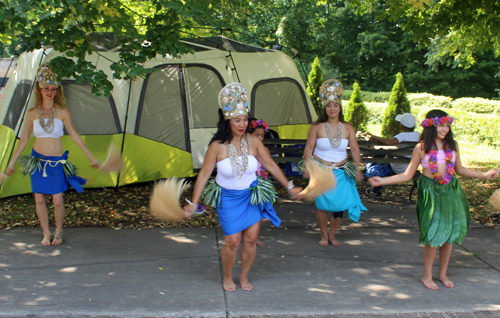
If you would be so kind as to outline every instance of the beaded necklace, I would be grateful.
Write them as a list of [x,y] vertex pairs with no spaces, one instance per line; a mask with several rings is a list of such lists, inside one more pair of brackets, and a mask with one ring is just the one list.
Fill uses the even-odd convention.
[[231,142],[229,145],[229,156],[233,172],[236,178],[240,179],[248,167],[248,150],[245,135],[241,136],[241,149],[242,161],[241,163],[238,157],[236,148]]
[[40,125],[44,130],[45,131],[50,134],[54,129],[54,121],[55,107],[52,107],[47,123],[45,123],[44,112],[44,111],[42,107],[40,107],[39,112],[39,121]]
[[432,174],[434,180],[440,184],[446,184],[451,181],[454,174],[455,173],[454,164],[452,161],[453,157],[453,151],[447,144],[445,149],[446,171],[444,176],[438,171],[437,156],[437,147],[435,143],[433,143],[429,152],[429,167]]
[[337,127],[337,134],[336,138],[334,138],[331,131],[330,126],[328,122],[325,122],[325,126],[328,137],[329,140],[332,147],[337,148],[341,144],[342,140],[342,122],[339,121]]

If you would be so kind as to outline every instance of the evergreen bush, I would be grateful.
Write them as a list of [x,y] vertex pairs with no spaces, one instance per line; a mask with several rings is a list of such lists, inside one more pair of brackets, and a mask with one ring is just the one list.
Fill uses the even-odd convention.
[[454,108],[475,113],[485,114],[494,113],[498,113],[500,109],[500,101],[496,101],[487,99],[479,98],[460,98],[452,101],[453,108]]
[[323,71],[320,64],[318,57],[316,57],[312,65],[312,68],[308,76],[307,93],[312,103],[318,117],[322,114],[323,108],[321,101],[319,92],[320,88],[324,81],[323,78]]
[[385,109],[384,118],[382,123],[382,127],[381,132],[383,137],[389,138],[396,135],[401,132],[400,123],[395,120],[396,114],[411,113],[411,109],[410,102],[408,101],[406,89],[404,85],[402,73],[398,73],[396,76],[396,81],[392,89],[392,92],[389,99],[387,108]]
[[365,105],[368,111],[369,121],[368,119],[369,124],[380,125],[382,124],[383,120],[383,116],[386,106],[387,108],[387,103],[377,103],[365,102]]
[[420,107],[422,106],[440,108],[451,108],[453,99],[451,97],[445,96],[434,95],[429,93],[415,93],[413,94],[408,94],[408,99],[412,107]]
[[367,126],[369,118],[369,114],[367,109],[361,97],[359,84],[356,82],[353,87],[353,92],[350,100],[347,106],[344,111],[345,120],[352,125],[355,131],[360,131],[364,132],[367,131]]

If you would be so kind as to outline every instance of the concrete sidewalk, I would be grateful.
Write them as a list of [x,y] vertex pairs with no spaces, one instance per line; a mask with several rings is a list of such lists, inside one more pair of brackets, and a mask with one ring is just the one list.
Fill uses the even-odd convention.
[[[500,230],[483,228],[477,224],[470,229],[462,246],[455,244],[448,275],[457,285],[450,290],[439,283],[440,290],[432,291],[425,288],[420,281],[423,271],[423,248],[418,245],[418,230],[414,205],[396,205],[381,202],[365,204],[370,211],[357,224],[344,220],[338,238],[342,243],[341,247],[319,247],[319,231],[315,227],[314,205],[303,203],[284,202],[274,205],[284,222],[280,228],[271,227],[266,221],[260,235],[266,246],[260,247],[251,272],[252,291],[223,292],[220,253],[224,237],[220,229],[189,228],[185,229],[116,230],[103,228],[65,229],[64,244],[58,247],[40,246],[41,232],[39,228],[2,230],[0,236],[0,317],[327,317],[369,317],[373,316],[396,317],[500,317]],[[237,279],[241,265],[236,264],[233,273]]]

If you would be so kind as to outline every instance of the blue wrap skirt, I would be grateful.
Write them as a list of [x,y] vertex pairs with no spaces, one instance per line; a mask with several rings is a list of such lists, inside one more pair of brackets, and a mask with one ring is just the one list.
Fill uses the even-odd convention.
[[31,185],[33,193],[49,194],[50,195],[61,193],[67,191],[70,185],[79,193],[83,191],[83,186],[87,180],[76,175],[71,176],[67,176],[64,171],[63,164],[67,161],[69,152],[66,150],[62,156],[45,156],[33,150],[31,154],[34,157],[41,158],[43,169],[34,169],[31,174]]
[[317,209],[329,212],[339,212],[347,210],[349,216],[353,221],[358,222],[360,217],[361,211],[368,211],[363,205],[359,196],[354,180],[347,176],[346,172],[342,169],[332,169],[332,173],[334,173],[337,183],[336,187],[327,191],[314,199]]
[[269,219],[277,228],[281,223],[281,221],[273,207],[272,202],[266,202],[262,204],[252,205],[250,202],[252,192],[251,188],[257,186],[259,180],[255,180],[250,186],[250,189],[240,190],[234,190],[221,188],[221,196],[220,203],[217,207],[217,211],[220,223],[225,235],[233,235],[246,229],[265,218]]

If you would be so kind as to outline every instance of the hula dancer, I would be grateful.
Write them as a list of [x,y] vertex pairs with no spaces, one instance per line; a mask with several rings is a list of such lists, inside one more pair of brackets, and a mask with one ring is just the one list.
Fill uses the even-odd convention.
[[[336,187],[315,198],[315,203],[317,208],[316,217],[318,226],[321,232],[321,240],[318,245],[325,247],[330,243],[338,248],[341,244],[335,237],[337,230],[341,223],[344,211],[347,210],[350,218],[355,222],[359,220],[361,211],[367,211],[361,201],[355,185],[355,179],[363,180],[360,152],[358,145],[354,128],[344,121],[341,104],[343,91],[343,84],[334,78],[324,82],[320,89],[320,95],[324,109],[322,114],[311,127],[309,132],[306,146],[304,150],[304,162],[314,160],[321,164],[330,168],[338,181]],[[349,145],[354,163],[347,160],[347,149]],[[329,234],[327,230],[329,212],[331,212]],[[305,170],[304,177],[309,178],[309,173]]]
[[453,134],[450,126],[454,119],[441,110],[433,110],[426,114],[426,118],[421,124],[424,129],[421,135],[419,144],[414,148],[410,164],[404,173],[384,178],[376,177],[368,179],[373,187],[410,181],[419,165],[424,169],[418,180],[418,192],[417,213],[419,225],[419,242],[424,245],[424,274],[422,280],[423,285],[432,290],[440,289],[433,280],[432,269],[438,247],[440,247],[439,268],[438,279],[448,288],[454,287],[454,283],[446,276],[454,242],[461,244],[465,236],[470,223],[470,216],[469,207],[462,188],[455,177],[455,172],[463,176],[486,180],[498,177],[499,171],[494,169],[487,172],[480,172],[471,170],[462,166],[457,142],[453,139]]
[[[37,82],[35,90],[35,107],[27,111],[25,128],[15,153],[9,163],[6,171],[7,175],[12,175],[15,171],[15,165],[19,158],[24,174],[30,174],[32,190],[35,196],[36,210],[43,232],[42,245],[58,245],[62,243],[63,224],[65,212],[63,200],[63,193],[70,185],[78,192],[83,191],[82,185],[87,181],[76,175],[76,167],[68,160],[68,151],[63,152],[62,139],[64,126],[72,139],[86,154],[93,168],[99,168],[99,163],[90,152],[76,131],[72,123],[70,114],[67,108],[62,86],[57,81],[56,75],[50,71],[50,65],[42,65],[37,75]],[[56,225],[55,233],[52,242],[49,228],[48,215],[45,194],[52,195]],[[19,157],[26,146],[32,133],[34,134],[35,140],[31,155],[26,155]]]
[[[187,214],[191,214],[195,211],[203,191],[204,200],[216,207],[220,223],[225,235],[225,243],[222,249],[221,255],[224,272],[224,279],[223,288],[227,291],[236,291],[236,286],[233,279],[232,272],[240,242],[242,242],[241,253],[241,265],[240,284],[242,289],[247,291],[253,288],[248,278],[248,274],[253,263],[256,253],[256,243],[263,217],[270,219],[274,225],[279,226],[281,222],[272,206],[275,196],[274,189],[271,184],[256,176],[257,165],[259,161],[288,191],[293,198],[300,193],[301,189],[293,186],[287,179],[275,162],[271,158],[267,149],[259,139],[253,135],[247,133],[248,119],[248,105],[246,91],[243,85],[236,83],[232,83],[225,86],[219,93],[219,116],[218,129],[211,142],[205,156],[204,164],[197,178],[193,192],[192,204],[188,205],[184,208]],[[211,179],[205,188],[214,167],[218,167],[216,179]]]

